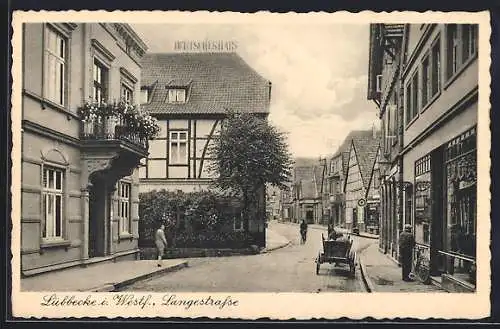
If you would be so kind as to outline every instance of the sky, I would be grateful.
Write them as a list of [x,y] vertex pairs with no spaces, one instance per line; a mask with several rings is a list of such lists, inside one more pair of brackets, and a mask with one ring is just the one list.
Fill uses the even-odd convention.
[[375,123],[378,128],[377,107],[373,102],[366,99],[367,89],[369,25],[347,24],[316,25],[312,23],[307,25],[263,24],[210,25],[178,24],[131,24],[133,28],[148,46],[148,52],[154,53],[180,51],[175,48],[176,42],[220,41],[226,44],[232,43],[233,49],[252,67],[262,76],[272,82],[272,95],[269,119],[271,123],[287,134],[290,150],[294,157],[309,157],[316,158],[332,155],[345,138],[349,131],[357,129],[371,129]]

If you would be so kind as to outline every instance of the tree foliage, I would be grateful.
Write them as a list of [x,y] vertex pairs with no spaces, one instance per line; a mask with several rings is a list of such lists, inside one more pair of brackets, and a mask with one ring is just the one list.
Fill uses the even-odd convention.
[[245,224],[245,229],[248,229],[248,220],[245,216],[251,206],[255,204],[258,193],[267,184],[282,188],[289,179],[293,162],[291,155],[288,150],[288,143],[285,135],[265,120],[249,113],[238,113],[229,110],[222,124],[220,134],[214,137],[214,141],[208,151],[209,155],[213,160],[209,168],[215,187],[228,194],[239,197],[243,201]]

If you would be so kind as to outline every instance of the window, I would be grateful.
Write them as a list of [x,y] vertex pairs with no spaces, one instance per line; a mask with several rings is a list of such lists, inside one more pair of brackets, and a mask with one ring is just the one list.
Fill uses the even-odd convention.
[[477,53],[478,26],[465,24],[466,25],[449,24],[447,28],[447,79],[451,78],[465,63]]
[[[477,208],[477,156],[476,149],[477,145],[476,128],[474,127],[447,143],[444,150],[445,188],[445,209],[446,213],[444,246],[448,254],[446,258],[446,272],[460,279],[475,284],[476,279],[472,264],[476,258]],[[458,254],[461,258],[453,257]]]
[[167,100],[168,103],[183,103],[185,102],[186,94],[186,90],[184,89],[179,89],[168,89]]
[[477,50],[477,36],[478,32],[477,25],[462,25],[462,38],[463,42],[462,51],[462,63],[466,62],[471,57],[476,54]]
[[64,177],[62,169],[50,167],[44,167],[43,174],[43,189],[42,198],[43,208],[42,213],[43,221],[41,226],[42,238],[49,239],[62,239],[63,201],[63,181]]
[[67,55],[66,46],[66,39],[61,35],[52,29],[47,27],[46,32],[46,36],[44,60],[45,66],[45,78],[44,85],[45,97],[49,100],[61,105],[65,105],[66,73],[66,59]]
[[426,57],[423,62],[422,65],[422,103],[423,105],[427,104],[427,103],[432,92],[431,89],[431,68],[429,60],[429,57]]
[[432,79],[431,88],[431,98],[435,95],[440,91],[441,85],[441,60],[440,55],[441,57],[440,46],[440,41],[441,40],[437,39],[434,44],[431,51],[431,67],[432,65],[431,74],[431,81]]
[[121,94],[122,100],[129,103],[133,103],[133,92],[132,88],[125,84],[122,84],[121,89]]
[[415,203],[414,207],[415,215],[415,238],[417,243],[429,245],[430,241],[431,217],[432,219],[431,208],[432,199],[431,196],[431,160],[430,155],[427,155],[415,162]]
[[102,65],[98,60],[94,60],[93,71],[93,100],[99,103],[102,101],[106,100],[107,95],[106,94],[107,72],[108,74],[107,68]]
[[119,198],[118,207],[119,205],[118,211],[120,231],[121,234],[126,233],[124,234],[130,233],[131,226],[130,205],[130,197],[131,185],[132,184],[120,181],[118,186]]
[[418,114],[419,105],[418,102],[418,96],[419,76],[417,70],[414,74],[411,80],[408,84],[406,88],[406,124],[413,120]]
[[171,131],[170,134],[170,164],[187,164],[187,132],[183,131]]
[[447,27],[447,33],[447,77],[449,78],[457,71],[458,67],[458,48],[459,44],[457,24],[453,24]]
[[141,104],[145,104],[149,102],[149,90],[147,89],[141,89]]
[[412,117],[415,117],[418,113],[418,107],[419,109],[418,102],[418,97],[419,83],[418,85],[419,79],[418,72],[416,72],[412,80]]

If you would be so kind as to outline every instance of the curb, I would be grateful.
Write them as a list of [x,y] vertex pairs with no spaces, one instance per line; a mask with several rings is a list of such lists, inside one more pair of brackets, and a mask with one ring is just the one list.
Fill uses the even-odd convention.
[[117,291],[122,288],[126,286],[130,285],[138,281],[144,280],[167,273],[177,271],[183,268],[188,267],[188,261],[184,261],[180,263],[172,266],[167,267],[148,273],[119,282],[115,283],[110,283],[97,287],[89,289],[81,290],[83,291],[98,292],[110,292]]
[[288,241],[288,242],[281,245],[275,246],[277,247],[269,248],[265,248],[259,253],[262,254],[277,250],[278,249],[284,248],[290,245],[291,245],[291,241]]
[[364,258],[363,257],[360,253],[358,256],[358,262],[360,266],[360,270],[362,279],[365,286],[365,289],[370,293],[375,292],[375,289],[373,284],[371,280],[368,275],[366,268],[362,260]]

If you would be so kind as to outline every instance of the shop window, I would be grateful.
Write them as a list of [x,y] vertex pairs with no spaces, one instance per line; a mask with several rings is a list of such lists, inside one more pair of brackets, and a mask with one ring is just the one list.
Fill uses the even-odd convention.
[[43,206],[42,215],[41,231],[43,239],[47,240],[62,239],[63,237],[63,220],[64,198],[63,192],[64,180],[64,171],[59,168],[44,166],[43,173],[42,202]]
[[446,188],[446,212],[447,216],[446,245],[448,261],[447,268],[447,273],[458,275],[463,275],[468,281],[475,280],[475,274],[472,276],[473,266],[476,255],[476,230],[477,224],[476,211],[477,197],[476,182],[477,178],[476,153],[476,129],[474,128],[447,143],[445,154]]
[[430,239],[431,209],[432,198],[431,197],[431,162],[430,155],[427,155],[415,162],[415,198],[414,211],[415,239],[417,243],[421,244],[430,245]]

